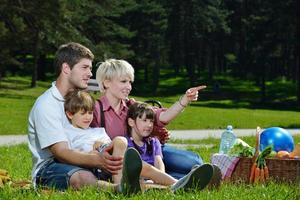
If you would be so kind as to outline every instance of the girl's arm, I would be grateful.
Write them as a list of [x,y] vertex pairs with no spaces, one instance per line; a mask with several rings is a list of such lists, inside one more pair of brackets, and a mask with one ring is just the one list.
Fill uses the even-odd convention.
[[160,117],[159,115],[159,120],[164,123],[168,123],[175,118],[178,114],[182,112],[187,105],[192,101],[197,101],[198,95],[198,91],[202,90],[203,89],[207,87],[204,85],[200,85],[202,86],[199,86],[188,89],[184,95],[180,97],[180,99],[176,102],[168,109],[165,111],[161,112]]
[[164,172],[165,172],[165,166],[163,162],[162,157],[160,155],[156,155],[155,157],[154,166],[158,169]]

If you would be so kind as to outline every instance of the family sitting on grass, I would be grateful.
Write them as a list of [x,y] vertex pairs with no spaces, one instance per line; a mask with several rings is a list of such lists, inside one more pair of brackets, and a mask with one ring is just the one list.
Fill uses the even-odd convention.
[[[169,108],[153,108],[144,103],[137,102],[128,99],[134,77],[134,69],[129,63],[123,60],[110,59],[100,64],[97,71],[96,78],[103,95],[96,101],[85,91],[88,85],[88,81],[92,75],[91,70],[94,56],[89,49],[77,43],[69,43],[59,47],[54,62],[58,77],[49,89],[37,99],[29,115],[29,148],[32,154],[33,162],[32,178],[35,187],[52,188],[63,190],[68,188],[79,189],[86,186],[94,186],[104,190],[111,190],[125,194],[130,194],[151,188],[164,188],[173,191],[180,189],[186,190],[193,189],[201,190],[208,185],[218,186],[222,178],[218,167],[208,164],[204,164],[199,156],[192,152],[177,149],[165,144],[169,137],[168,132],[163,127],[180,113],[192,101],[197,100],[199,90],[206,86],[200,86],[188,89],[186,93],[175,103]],[[150,180],[153,184],[148,184]]]

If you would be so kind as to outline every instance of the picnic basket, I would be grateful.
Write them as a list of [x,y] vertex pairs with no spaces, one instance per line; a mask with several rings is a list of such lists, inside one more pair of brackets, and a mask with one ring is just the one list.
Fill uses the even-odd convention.
[[[269,176],[272,180],[282,182],[291,182],[295,183],[300,181],[300,159],[278,158],[266,158],[266,165],[268,166],[269,172]],[[250,181],[250,173],[253,162],[254,162],[258,155],[259,149],[260,129],[261,128],[257,127],[256,134],[256,147],[255,145],[256,151],[256,152],[253,158],[248,157],[241,157],[236,165],[234,170],[230,178],[231,183],[232,182],[242,182],[249,183]]]
[[[298,159],[291,159],[267,158],[266,161],[269,171],[270,178],[276,181],[285,182],[299,182],[300,180],[300,160]],[[253,163],[253,158],[245,157],[241,157],[234,170],[230,178],[230,181],[235,182],[242,182],[249,183],[249,180],[251,167]]]

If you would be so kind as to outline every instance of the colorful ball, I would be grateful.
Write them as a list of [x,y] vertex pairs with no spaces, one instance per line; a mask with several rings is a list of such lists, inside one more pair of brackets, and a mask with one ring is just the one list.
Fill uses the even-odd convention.
[[294,141],[292,135],[287,131],[286,130],[279,127],[270,127],[272,128],[268,128],[263,131],[260,136],[260,151],[264,150],[268,145],[273,144],[273,151],[277,151],[275,152],[281,151],[285,151],[292,152],[294,148]]

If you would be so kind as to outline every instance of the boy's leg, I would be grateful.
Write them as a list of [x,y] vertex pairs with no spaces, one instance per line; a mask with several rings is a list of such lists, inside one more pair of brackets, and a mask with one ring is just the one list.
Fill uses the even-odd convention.
[[76,189],[78,189],[84,186],[95,186],[97,181],[96,177],[94,176],[92,172],[86,169],[75,166],[62,163],[59,162],[55,160],[52,160],[45,164],[38,172],[36,178],[36,185],[39,187],[43,187],[52,188],[60,190],[65,190],[70,187]]
[[154,183],[163,185],[168,186],[172,185],[177,182],[177,180],[171,176],[166,173],[161,171],[153,166],[143,161],[142,171],[141,172],[141,176],[152,180]]
[[[112,141],[113,149],[112,155],[114,156],[123,157],[127,149],[127,139],[124,137],[117,136],[119,137],[115,137]],[[113,183],[118,184],[121,182],[122,174],[122,169],[120,169],[117,175],[112,175]]]

